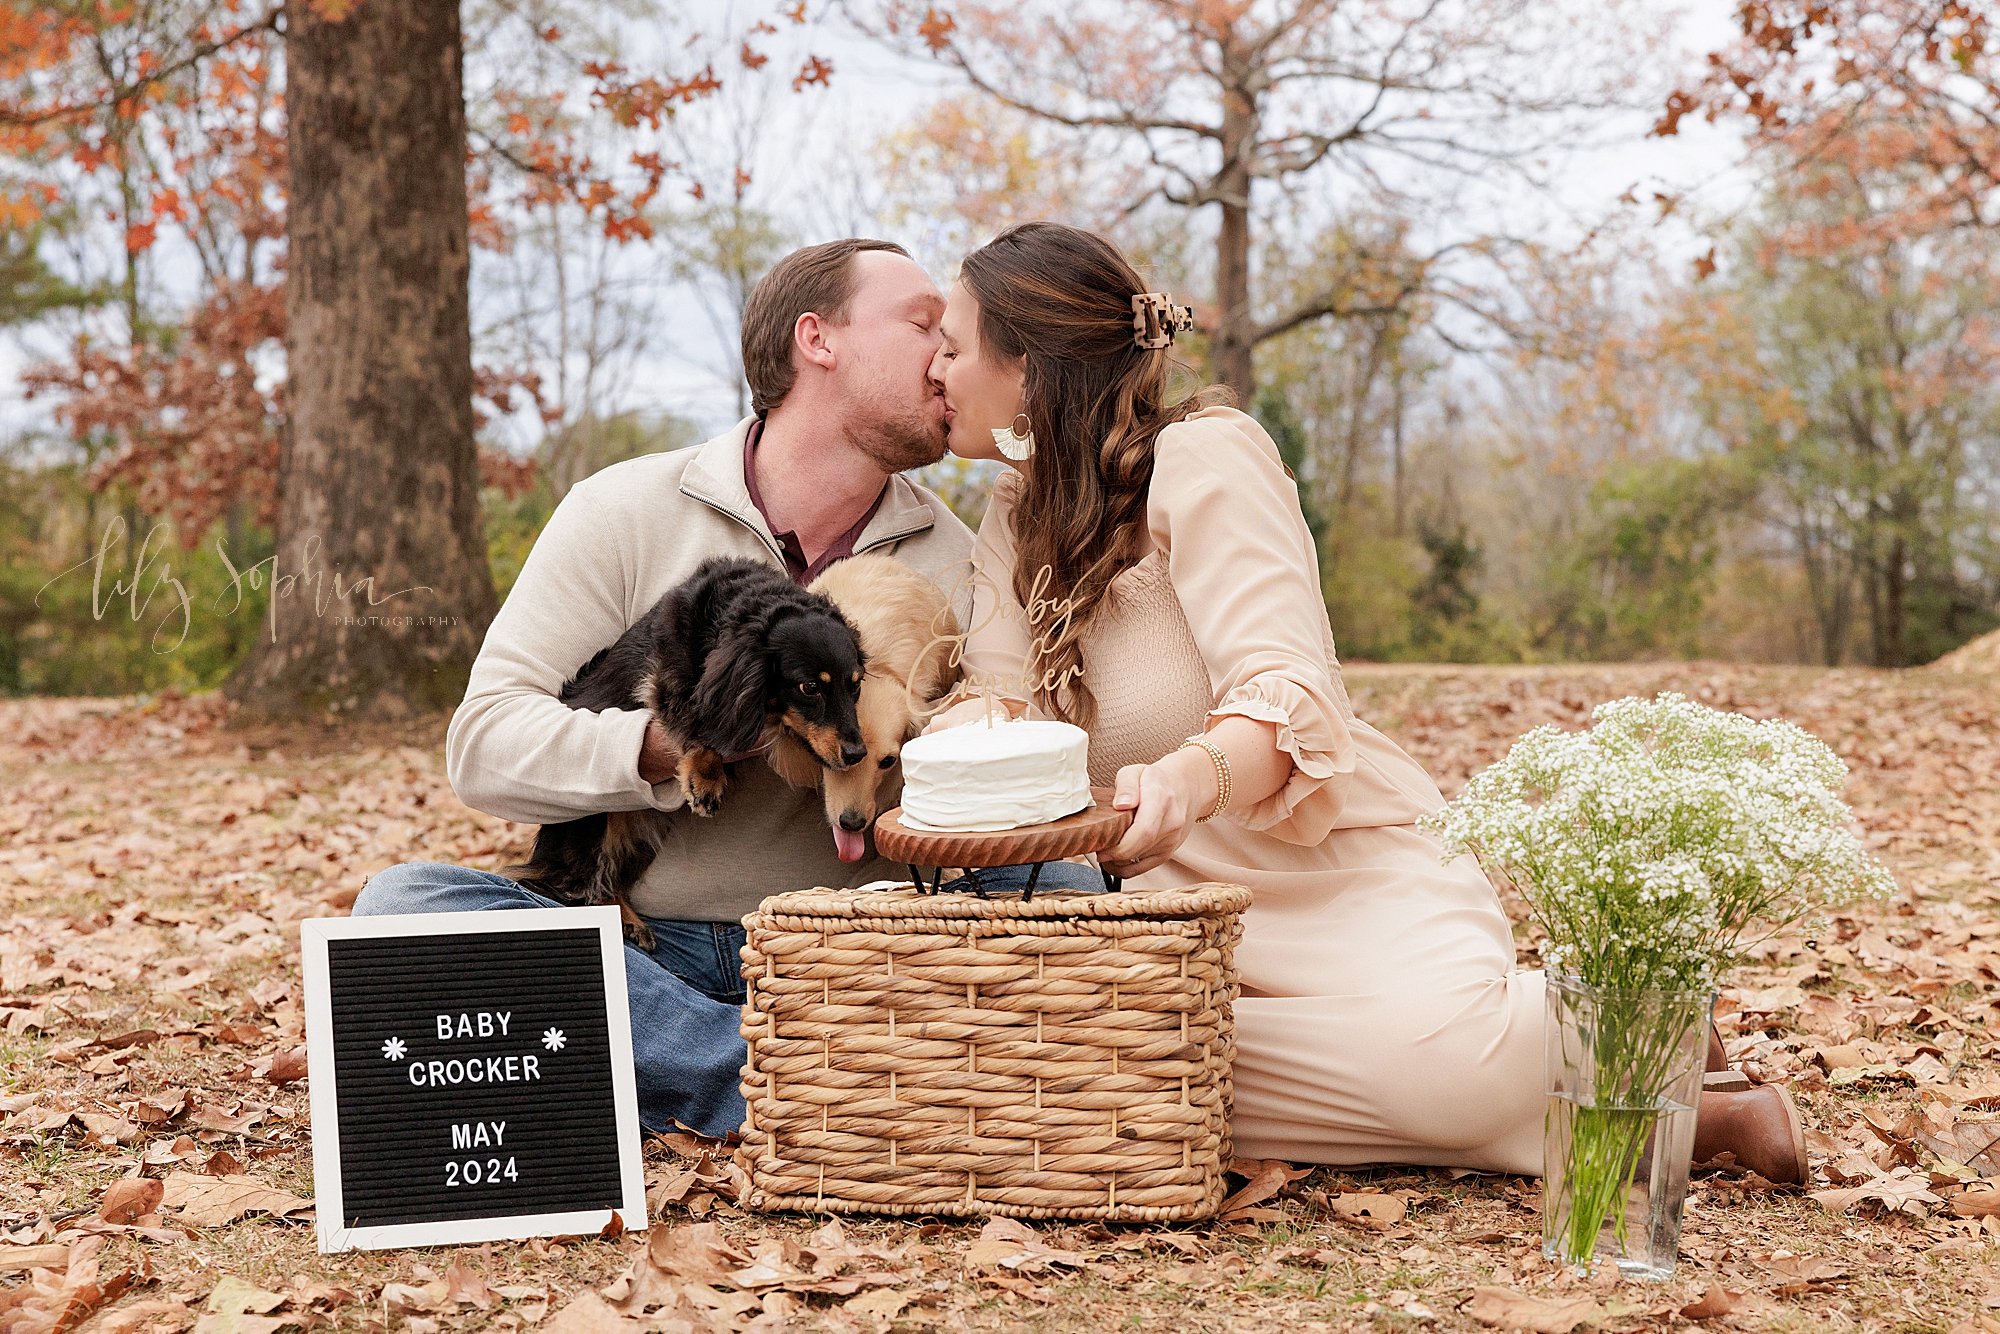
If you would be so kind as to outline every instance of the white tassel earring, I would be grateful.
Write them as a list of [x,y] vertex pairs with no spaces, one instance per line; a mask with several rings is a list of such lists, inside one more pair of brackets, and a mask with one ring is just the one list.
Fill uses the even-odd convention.
[[991,433],[996,446],[1005,458],[1015,461],[1025,461],[1034,453],[1035,442],[1029,421],[1025,413],[1019,413],[1008,427],[993,428]]

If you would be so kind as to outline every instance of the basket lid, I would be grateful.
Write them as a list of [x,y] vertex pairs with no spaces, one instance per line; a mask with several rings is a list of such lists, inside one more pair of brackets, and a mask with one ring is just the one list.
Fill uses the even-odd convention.
[[763,917],[821,917],[847,919],[895,918],[900,919],[1185,919],[1243,910],[1249,906],[1252,892],[1245,886],[1220,882],[1206,882],[1168,889],[1103,892],[1063,890],[1039,891],[1026,903],[1017,895],[984,898],[964,893],[921,894],[912,888],[886,890],[817,888],[768,896],[745,922],[746,927],[757,925]]

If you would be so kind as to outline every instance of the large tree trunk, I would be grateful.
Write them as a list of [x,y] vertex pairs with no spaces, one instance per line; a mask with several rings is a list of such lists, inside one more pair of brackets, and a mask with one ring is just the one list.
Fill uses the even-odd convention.
[[1881,575],[1883,582],[1881,623],[1878,630],[1875,667],[1900,667],[1910,665],[1905,641],[1906,619],[1905,609],[1907,586],[1905,567],[1907,559],[1907,542],[1902,532],[1898,531],[1890,541],[1888,557]]
[[1236,391],[1241,402],[1248,404],[1254,393],[1251,289],[1251,233],[1250,228],[1251,156],[1258,128],[1256,100],[1242,89],[1248,78],[1240,54],[1232,48],[1223,52],[1222,163],[1214,182],[1221,212],[1217,241],[1217,327],[1211,348],[1216,378]]
[[279,469],[280,503],[270,612],[256,651],[228,688],[252,717],[345,716],[396,718],[455,705],[497,604],[484,549],[471,399],[465,127],[459,0],[360,0],[345,20],[328,22],[310,5],[290,6],[287,60],[289,128],[288,424]]

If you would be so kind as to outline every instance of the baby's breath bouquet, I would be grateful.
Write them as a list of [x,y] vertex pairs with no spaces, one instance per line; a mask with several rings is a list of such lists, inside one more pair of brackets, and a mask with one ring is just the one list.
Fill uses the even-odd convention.
[[[1446,861],[1471,851],[1518,887],[1546,935],[1551,1018],[1549,1151],[1545,1193],[1545,1250],[1573,1263],[1588,1263],[1607,1224],[1623,1269],[1661,1273],[1658,1251],[1629,1265],[1626,1206],[1634,1171],[1651,1171],[1653,1195],[1665,1186],[1671,1219],[1653,1218],[1653,1242],[1666,1241],[1665,1273],[1671,1270],[1692,1131],[1707,1008],[1719,979],[1756,939],[1834,905],[1893,891],[1890,874],[1859,845],[1841,794],[1847,767],[1823,742],[1787,720],[1760,721],[1702,706],[1669,691],[1650,701],[1629,697],[1599,705],[1583,733],[1542,726],[1523,736],[1499,762],[1473,777],[1462,794],[1420,824],[1440,838]],[[1678,1188],[1660,1172],[1678,1166]]]

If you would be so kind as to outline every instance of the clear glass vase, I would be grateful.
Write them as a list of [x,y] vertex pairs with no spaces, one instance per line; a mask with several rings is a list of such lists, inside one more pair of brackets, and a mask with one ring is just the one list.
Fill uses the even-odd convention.
[[1714,992],[1603,989],[1551,971],[1547,979],[1546,1063],[1548,1098],[1545,1120],[1543,1234],[1545,1257],[1592,1271],[1608,1263],[1630,1276],[1664,1280],[1674,1272],[1702,1081],[1708,1019]]

